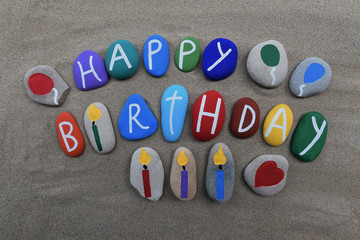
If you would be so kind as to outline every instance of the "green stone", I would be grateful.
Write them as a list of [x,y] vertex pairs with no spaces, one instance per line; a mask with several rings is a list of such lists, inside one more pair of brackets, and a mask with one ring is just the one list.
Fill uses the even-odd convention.
[[271,44],[268,44],[261,48],[261,57],[263,61],[267,66],[272,67],[273,67],[279,64],[280,58],[280,54],[278,49],[275,45]]
[[188,72],[192,71],[198,64],[200,59],[201,52],[200,54],[200,46],[197,40],[193,37],[188,37],[184,39],[183,39],[179,45],[175,54],[175,63],[179,70],[183,71],[184,72]]
[[321,152],[326,140],[328,126],[327,122],[325,118],[321,113],[317,112],[308,112],[301,118],[293,134],[291,142],[291,151],[294,156],[303,161],[308,162],[315,160]]
[[139,66],[139,56],[137,50],[133,44],[126,40],[117,40],[110,45],[107,51],[105,61],[107,72],[113,77],[117,79],[125,79],[129,78],[136,73]]

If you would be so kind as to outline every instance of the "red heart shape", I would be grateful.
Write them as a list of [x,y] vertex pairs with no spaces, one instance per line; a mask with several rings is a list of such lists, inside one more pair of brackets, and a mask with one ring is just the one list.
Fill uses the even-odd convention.
[[276,162],[272,161],[266,161],[259,167],[256,173],[255,178],[255,188],[266,186],[272,186],[276,185],[281,182],[284,177],[284,173],[282,169],[277,168],[277,166]]

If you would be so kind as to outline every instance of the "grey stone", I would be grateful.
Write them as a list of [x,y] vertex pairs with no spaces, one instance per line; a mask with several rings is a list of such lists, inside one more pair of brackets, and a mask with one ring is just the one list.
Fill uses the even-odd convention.
[[[328,63],[321,59],[316,57],[312,57],[306,59],[299,64],[294,71],[290,79],[289,83],[289,87],[291,91],[295,96],[303,98],[311,96],[316,95],[322,92],[327,88],[330,83],[332,75],[331,69]],[[322,65],[325,74],[322,74],[315,70],[311,71],[308,70],[309,66],[314,63]],[[306,71],[309,73],[305,75]]]
[[[174,154],[171,171],[170,176],[170,184],[172,191],[177,198],[181,200],[189,200],[193,199],[196,193],[197,188],[196,169],[196,164],[195,159],[191,151],[184,147],[179,147]],[[182,186],[181,184],[182,172],[184,169],[178,162],[178,158],[182,151],[184,151],[184,154],[189,161],[184,165],[186,172],[187,170],[188,178],[187,191],[187,195],[182,195]],[[181,161],[180,159],[180,163],[182,163]]]
[[[250,76],[256,83],[264,87],[269,88],[274,88],[278,86],[286,79],[288,71],[288,60],[286,52],[282,44],[277,41],[273,40],[268,41],[264,42],[257,45],[251,50],[248,56],[247,63],[247,69]],[[275,45],[275,54],[271,51],[267,51],[267,57],[263,61],[262,54],[262,48],[267,45]]]
[[[151,148],[147,147],[143,147],[138,149],[133,153],[131,162],[130,171],[130,181],[133,187],[138,190],[139,194],[143,197],[153,201],[157,201],[161,197],[163,192],[164,176],[164,170],[162,162],[157,152]],[[143,173],[142,173],[145,168],[149,171],[149,175],[151,192],[151,196],[145,197],[145,192],[143,182]],[[139,160],[140,155],[143,148],[146,152],[146,153],[150,155],[151,159],[149,163],[145,164],[141,164]]]
[[25,88],[27,93],[32,100],[41,104],[53,106],[61,106],[65,101],[68,93],[70,89],[66,82],[62,78],[54,69],[48,66],[40,65],[30,69],[25,75],[24,80]]
[[87,135],[90,141],[92,146],[96,152],[103,154],[111,152],[114,148],[116,144],[116,140],[115,133],[109,112],[106,107],[106,106],[99,102],[95,102],[91,104],[86,110],[84,116],[84,124]]
[[[227,202],[231,198],[234,186],[235,178],[235,172],[234,161],[230,149],[223,143],[217,143],[211,148],[208,160],[207,172],[206,173],[206,187],[209,197],[214,201],[218,203],[223,204]],[[218,199],[217,192],[217,173],[220,169],[220,165],[215,165],[214,161],[214,157],[215,153],[219,150],[220,146],[222,146],[223,153],[226,158],[226,163],[221,165],[223,171],[224,177],[224,187],[223,185],[224,190],[223,199]]]
[[257,194],[263,196],[272,196],[280,192],[284,187],[286,183],[288,167],[289,166],[288,162],[286,158],[280,155],[261,155],[250,162],[246,167],[244,171],[244,177],[246,182],[253,191]]

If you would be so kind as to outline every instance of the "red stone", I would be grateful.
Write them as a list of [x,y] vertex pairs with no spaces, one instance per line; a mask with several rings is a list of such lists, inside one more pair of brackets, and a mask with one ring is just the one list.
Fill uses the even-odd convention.
[[259,167],[256,173],[255,178],[255,188],[259,187],[268,186],[273,186],[278,184],[282,181],[284,177],[284,173],[282,169],[278,168],[276,162],[272,161],[266,161]]
[[[254,135],[257,131],[259,127],[260,119],[260,112],[259,108],[257,104],[253,99],[249,98],[240,98],[236,103],[233,110],[231,119],[230,124],[230,129],[233,135],[239,138],[248,138]],[[244,118],[240,127],[240,133],[239,130],[239,125],[241,121],[242,117]]]
[[[212,139],[218,135],[222,129],[224,123],[225,117],[225,106],[224,101],[220,93],[214,90],[206,92],[199,97],[194,104],[192,110],[192,133],[195,138],[201,141],[207,141]],[[203,97],[204,99],[204,105],[202,111],[206,114],[214,115],[218,108],[217,121],[214,125],[214,116],[207,116],[203,114],[200,114],[202,102]],[[198,128],[197,128],[199,117],[201,121]],[[213,123],[215,128],[213,130]]]
[[59,114],[56,121],[56,126],[59,140],[63,151],[68,155],[74,157],[81,155],[83,153],[85,146],[84,138],[78,125],[75,119],[70,113],[64,112]]

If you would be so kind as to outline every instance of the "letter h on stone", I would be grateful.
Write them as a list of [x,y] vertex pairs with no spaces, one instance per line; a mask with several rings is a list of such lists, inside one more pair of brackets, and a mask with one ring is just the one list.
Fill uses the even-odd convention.
[[211,135],[215,133],[218,119],[221,105],[221,98],[218,98],[217,101],[215,112],[216,113],[204,112],[204,110],[206,99],[206,95],[203,95],[199,112],[198,119],[197,123],[196,132],[200,132],[201,123],[202,117],[203,116],[213,117],[214,118],[211,131]]
[[85,90],[86,87],[85,80],[85,75],[92,73],[95,78],[100,82],[103,80],[101,79],[100,79],[94,68],[93,63],[93,56],[90,56],[89,61],[90,70],[84,71],[82,65],[80,61],[77,61],[77,63],[79,67],[81,75],[82,81],[82,86]]

